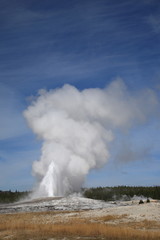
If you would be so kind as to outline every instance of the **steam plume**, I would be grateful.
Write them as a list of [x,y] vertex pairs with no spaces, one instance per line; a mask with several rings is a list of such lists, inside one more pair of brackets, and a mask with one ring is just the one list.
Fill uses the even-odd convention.
[[117,128],[127,128],[138,122],[143,122],[146,118],[156,106],[157,102],[154,93],[150,90],[146,90],[133,96],[127,89],[122,80],[118,79],[104,89],[86,89],[81,91],[70,85],[65,85],[61,88],[49,91],[41,90],[38,97],[32,103],[24,113],[30,127],[37,136],[43,140],[40,160],[33,162],[33,173],[37,180],[37,185],[36,196],[60,196],[74,191],[78,191],[82,186],[88,173],[92,169],[102,167],[108,160],[110,156],[109,151],[109,146],[114,138],[114,130]]

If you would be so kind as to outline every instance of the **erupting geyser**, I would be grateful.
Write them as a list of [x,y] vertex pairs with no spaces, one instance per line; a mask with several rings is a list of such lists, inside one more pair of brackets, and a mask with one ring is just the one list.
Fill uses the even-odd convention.
[[43,140],[41,158],[33,163],[33,173],[37,180],[36,196],[61,196],[71,192],[80,190],[84,182],[86,176],[91,169],[102,167],[107,161],[109,157],[109,144],[114,138],[114,129],[119,128],[130,127],[136,121],[144,121],[146,117],[154,108],[156,104],[156,98],[154,94],[151,90],[146,90],[134,96],[128,92],[122,80],[116,80],[110,84],[106,89],[86,89],[81,91],[70,85],[65,85],[61,88],[48,91],[43,90],[39,91],[39,96],[32,103],[24,113],[29,125],[37,136]]

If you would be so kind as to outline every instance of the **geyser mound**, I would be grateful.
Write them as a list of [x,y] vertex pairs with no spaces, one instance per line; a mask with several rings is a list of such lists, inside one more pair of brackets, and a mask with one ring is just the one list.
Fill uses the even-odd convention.
[[122,80],[116,80],[104,89],[86,89],[81,91],[70,85],[65,85],[61,88],[48,91],[40,90],[37,98],[32,103],[24,113],[29,125],[33,131],[43,142],[40,160],[33,162],[33,173],[37,180],[37,187],[35,193],[35,197],[41,197],[62,196],[72,192],[80,190],[85,180],[86,176],[91,169],[102,167],[109,159],[109,146],[114,138],[114,130],[117,128],[128,128],[134,123],[140,121],[144,121],[147,115],[154,110],[157,102],[154,93],[150,90],[146,90],[141,93],[134,95],[129,93]]

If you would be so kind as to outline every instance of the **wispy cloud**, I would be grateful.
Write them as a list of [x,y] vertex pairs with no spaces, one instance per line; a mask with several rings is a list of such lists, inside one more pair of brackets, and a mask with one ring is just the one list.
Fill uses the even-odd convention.
[[148,160],[150,156],[151,148],[150,146],[145,148],[145,147],[138,149],[134,149],[134,145],[133,147],[130,143],[126,142],[124,143],[123,144],[119,150],[120,150],[117,155],[116,158],[115,156],[117,162],[120,163],[126,164],[126,163],[131,161]]
[[[34,88],[45,87],[40,83],[46,79],[51,82],[55,81],[66,81],[79,79],[83,80],[96,74],[103,77],[104,73],[121,74],[121,72],[136,72],[140,64],[148,65],[153,64],[150,55],[143,50],[143,42],[148,40],[148,32],[142,31],[144,24],[140,15],[137,10],[140,4],[135,4],[129,1],[124,1],[111,4],[107,1],[101,1],[100,3],[87,1],[83,3],[74,3],[63,8],[54,4],[50,4],[51,8],[46,8],[47,4],[41,1],[38,5],[23,1],[19,4],[10,6],[6,4],[1,9],[1,16],[3,19],[3,23],[1,27],[3,33],[1,55],[1,77],[3,81],[12,85],[13,81],[17,83],[18,88],[21,84],[21,88],[29,86],[27,81],[32,81]],[[41,86],[37,86],[39,82]],[[145,53],[145,58],[142,57]]]
[[18,97],[16,93],[14,91],[3,84],[0,84],[0,113],[1,111],[0,118],[0,124],[1,128],[0,135],[0,140],[10,138],[17,137],[17,136],[25,134],[27,131],[24,120],[21,113],[22,109],[22,107],[21,102],[18,101]]
[[155,15],[157,16],[152,15],[151,16],[150,15],[148,19],[150,24],[153,29],[154,32],[158,34],[160,33],[160,15]]

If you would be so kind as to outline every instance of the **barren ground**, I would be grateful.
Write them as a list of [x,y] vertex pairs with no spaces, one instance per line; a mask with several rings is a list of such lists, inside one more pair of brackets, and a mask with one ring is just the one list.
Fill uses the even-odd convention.
[[[139,204],[139,201],[134,201],[124,202],[116,204],[103,205],[104,203],[99,202],[94,200],[85,200],[82,198],[75,198],[70,201],[72,211],[66,207],[69,205],[69,199],[66,206],[66,200],[59,199],[55,200],[63,205],[64,210],[58,210],[58,208],[55,210],[51,209],[54,200],[50,199],[49,204],[45,203],[41,204],[34,201],[35,206],[39,205],[40,208],[35,208],[34,211],[29,211],[25,212],[24,209],[28,209],[25,204],[21,209],[19,204],[13,205],[8,205],[8,210],[6,205],[0,207],[0,239],[14,239],[18,240],[23,238],[24,239],[45,239],[49,240],[58,239],[87,239],[108,239],[112,239],[110,238],[105,238],[105,233],[103,237],[94,236],[90,237],[89,233],[86,233],[86,237],[82,236],[78,236],[74,238],[73,233],[68,233],[72,235],[72,238],[68,237],[64,237],[58,238],[59,236],[53,238],[47,237],[49,238],[29,238],[31,237],[25,238],[22,234],[20,237],[16,237],[15,232],[22,228],[26,228],[25,231],[29,225],[38,226],[58,226],[64,227],[65,226],[74,226],[75,229],[76,224],[88,224],[88,226],[92,224],[94,229],[95,224],[99,224],[99,226],[111,226],[130,229],[134,231],[141,231],[146,234],[146,232],[149,234],[157,234],[156,237],[151,238],[148,236],[143,238],[148,240],[153,239],[160,239],[160,201],[155,201],[153,200],[149,203]],[[46,206],[50,206],[48,211],[40,211],[46,209]],[[127,237],[122,239],[142,239],[140,238],[131,238]],[[13,226],[11,224],[17,221],[17,225]],[[41,208],[40,205],[43,205],[44,208]],[[120,239],[122,238],[112,238],[114,239]],[[16,209],[14,214],[13,209]],[[82,206],[82,209],[79,207]]]

